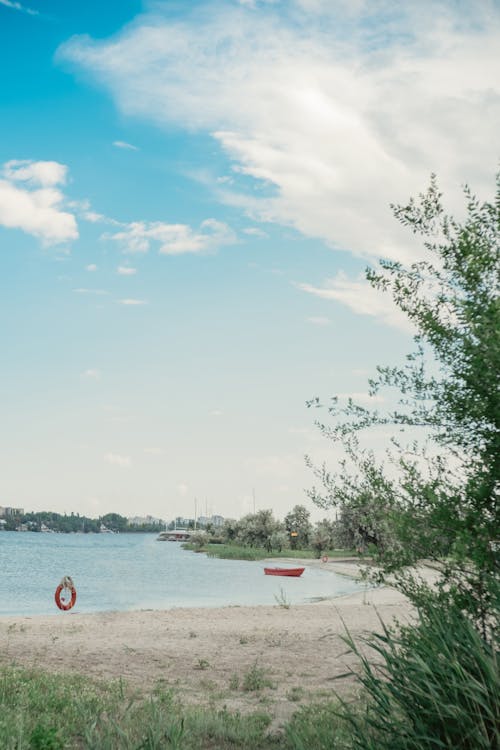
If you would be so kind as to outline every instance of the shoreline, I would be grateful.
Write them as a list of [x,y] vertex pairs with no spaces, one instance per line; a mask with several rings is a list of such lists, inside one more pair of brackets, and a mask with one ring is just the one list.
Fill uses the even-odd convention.
[[[14,665],[60,673],[77,672],[96,679],[125,681],[131,688],[145,694],[158,687],[173,688],[182,702],[248,712],[262,710],[262,701],[277,724],[287,720],[301,703],[333,697],[334,689],[345,693],[353,690],[353,678],[336,681],[336,677],[354,667],[356,663],[342,639],[346,626],[355,639],[381,629],[380,618],[388,624],[396,617],[402,622],[409,622],[415,617],[412,608],[401,593],[385,585],[308,604],[291,605],[288,609],[280,605],[230,606],[208,608],[182,607],[165,610],[143,610],[88,613],[66,612],[53,615],[0,617],[0,665]],[[245,675],[254,668],[262,669],[272,686],[257,692],[241,690]],[[357,563],[316,562],[331,571],[359,575]]]

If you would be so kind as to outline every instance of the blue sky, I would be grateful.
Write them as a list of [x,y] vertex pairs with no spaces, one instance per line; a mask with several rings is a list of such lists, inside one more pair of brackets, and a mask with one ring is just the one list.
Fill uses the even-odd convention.
[[377,363],[398,362],[411,347],[411,330],[386,298],[366,287],[362,270],[381,256],[408,262],[420,255],[419,245],[396,225],[389,207],[426,188],[431,172],[436,172],[451,211],[461,213],[461,185],[467,181],[481,197],[491,196],[500,148],[499,4],[492,2],[407,2],[322,0],[130,1],[71,3],[60,0],[0,1],[0,261],[2,270],[0,504],[99,515],[113,510],[124,514],[193,515],[195,498],[211,512],[237,517],[256,507],[272,507],[280,516],[302,501],[313,479],[304,464],[304,453],[334,466],[340,454],[317,433],[305,400],[337,394],[367,402],[367,379]]

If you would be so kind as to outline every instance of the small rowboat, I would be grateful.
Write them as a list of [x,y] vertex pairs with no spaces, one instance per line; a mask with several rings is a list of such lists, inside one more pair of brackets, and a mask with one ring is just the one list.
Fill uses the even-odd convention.
[[301,576],[305,569],[304,567],[298,568],[264,568],[265,575],[284,576],[298,577]]

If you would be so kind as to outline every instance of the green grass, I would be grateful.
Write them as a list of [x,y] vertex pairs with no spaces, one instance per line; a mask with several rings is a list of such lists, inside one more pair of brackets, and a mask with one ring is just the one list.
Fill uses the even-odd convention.
[[351,734],[348,722],[339,717],[339,705],[330,701],[306,706],[296,712],[285,728],[285,746],[290,750],[351,750],[352,746],[351,739]]
[[[263,548],[246,547],[242,546],[223,544],[208,544],[200,549],[190,543],[186,543],[182,546],[187,550],[204,552],[210,557],[214,557],[226,559],[255,561],[272,558],[278,559],[282,558],[317,559],[317,554],[312,550],[303,549],[299,550],[284,549],[280,552],[269,552]],[[331,559],[345,557],[358,556],[354,550],[332,550],[324,553]]]
[[259,691],[267,687],[272,689],[273,684],[269,678],[267,672],[264,668],[258,666],[256,661],[245,674],[243,678],[242,689],[247,692]]
[[[496,647],[484,642],[469,621],[460,613],[436,606],[422,612],[419,625],[398,630],[386,628],[369,642],[377,657],[371,660],[366,648],[360,649],[347,635],[346,640],[359,658],[361,691],[356,701],[347,703],[341,699],[300,707],[281,733],[269,734],[271,716],[262,710],[249,715],[207,708],[182,706],[173,691],[159,686],[147,697],[132,693],[123,682],[103,683],[80,676],[55,675],[13,667],[0,668],[0,749],[5,750],[213,750],[452,750],[500,750],[500,680]],[[245,674],[231,676],[229,690],[247,693],[263,707],[271,701],[265,689],[274,687],[265,668],[255,662]],[[287,693],[288,701],[299,703],[304,697],[300,687],[294,686]]]
[[123,683],[99,683],[80,676],[53,675],[37,671],[7,667],[0,669],[0,747],[5,750],[154,750],[162,748],[190,750],[230,750],[234,748],[254,748],[264,750],[277,747],[278,739],[268,737],[267,728],[271,720],[267,714],[260,712],[245,716],[223,710],[218,711],[200,708],[182,708],[171,691],[158,689],[146,698],[131,694]]
[[349,636],[345,640],[358,657],[361,665],[360,679],[367,709],[363,712],[344,703],[343,718],[351,724],[352,750],[500,750],[500,680],[498,644],[487,644],[463,613],[436,603],[420,613],[421,619],[416,627],[403,627],[398,631],[384,627],[384,632],[369,641],[376,658],[360,650]]

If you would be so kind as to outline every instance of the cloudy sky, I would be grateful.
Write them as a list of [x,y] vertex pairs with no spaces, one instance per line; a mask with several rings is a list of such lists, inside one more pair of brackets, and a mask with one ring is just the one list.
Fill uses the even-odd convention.
[[398,362],[411,347],[411,330],[386,298],[366,287],[362,270],[382,257],[410,261],[420,253],[419,245],[395,223],[389,207],[424,189],[434,171],[452,212],[461,213],[461,186],[467,181],[482,198],[492,196],[500,151],[500,5],[497,1],[281,0],[115,0],[79,3],[63,0],[0,0],[0,170],[1,356],[0,504],[99,515],[113,510],[124,514],[193,515],[195,496],[201,509],[236,517],[254,508],[272,507],[279,516],[305,498],[304,489],[314,483],[302,456],[335,463],[336,451],[317,434],[305,400],[337,394],[366,402],[367,380],[377,363]]

